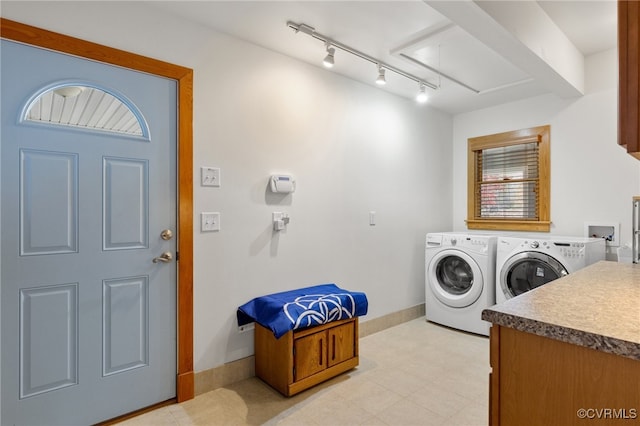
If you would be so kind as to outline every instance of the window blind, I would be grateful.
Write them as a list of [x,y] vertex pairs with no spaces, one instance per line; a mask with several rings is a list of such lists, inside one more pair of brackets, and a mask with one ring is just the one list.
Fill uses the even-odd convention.
[[476,151],[476,185],[476,208],[475,217],[480,218],[494,218],[528,220],[539,220],[538,214],[539,194],[539,150],[537,141],[519,144],[483,149]]

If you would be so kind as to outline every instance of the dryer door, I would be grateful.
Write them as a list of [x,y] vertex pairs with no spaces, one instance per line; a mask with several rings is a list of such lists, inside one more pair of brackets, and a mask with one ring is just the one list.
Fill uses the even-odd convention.
[[513,256],[506,261],[500,272],[500,280],[501,286],[506,298],[510,298],[526,292],[568,274],[568,272],[562,264],[554,258],[546,254],[537,252],[522,252]]
[[482,273],[476,261],[466,253],[455,249],[445,249],[438,253],[431,259],[427,271],[427,278],[431,291],[439,301],[448,306],[456,308],[464,308],[474,303],[479,297],[482,292],[484,283]]

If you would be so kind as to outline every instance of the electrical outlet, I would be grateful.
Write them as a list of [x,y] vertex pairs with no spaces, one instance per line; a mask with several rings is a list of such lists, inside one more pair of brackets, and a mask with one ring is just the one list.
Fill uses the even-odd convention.
[[216,212],[201,212],[201,231],[203,232],[220,231],[220,213]]
[[243,333],[255,329],[255,323],[252,322],[238,327],[238,329],[239,333]]
[[218,168],[203,166],[201,169],[201,186],[205,186],[220,187],[220,169]]

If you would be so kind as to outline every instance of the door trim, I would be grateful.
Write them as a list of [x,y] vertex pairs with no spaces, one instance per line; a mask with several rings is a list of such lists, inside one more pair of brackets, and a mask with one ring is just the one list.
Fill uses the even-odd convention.
[[193,131],[192,127],[193,113],[193,70],[188,68],[57,33],[13,21],[0,17],[0,37],[5,39],[97,61],[176,80],[178,89],[178,142],[177,151],[178,171],[177,176],[179,241],[177,241],[179,257],[177,283],[177,366],[176,390],[178,402],[194,398],[193,343]]

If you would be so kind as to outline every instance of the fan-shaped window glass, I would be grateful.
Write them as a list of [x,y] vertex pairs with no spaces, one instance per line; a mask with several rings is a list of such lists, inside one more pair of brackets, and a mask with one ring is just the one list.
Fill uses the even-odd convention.
[[34,97],[25,110],[23,120],[70,127],[80,129],[95,130],[148,138],[148,129],[142,116],[131,102],[120,96],[95,87],[79,84],[64,84],[49,88]]

